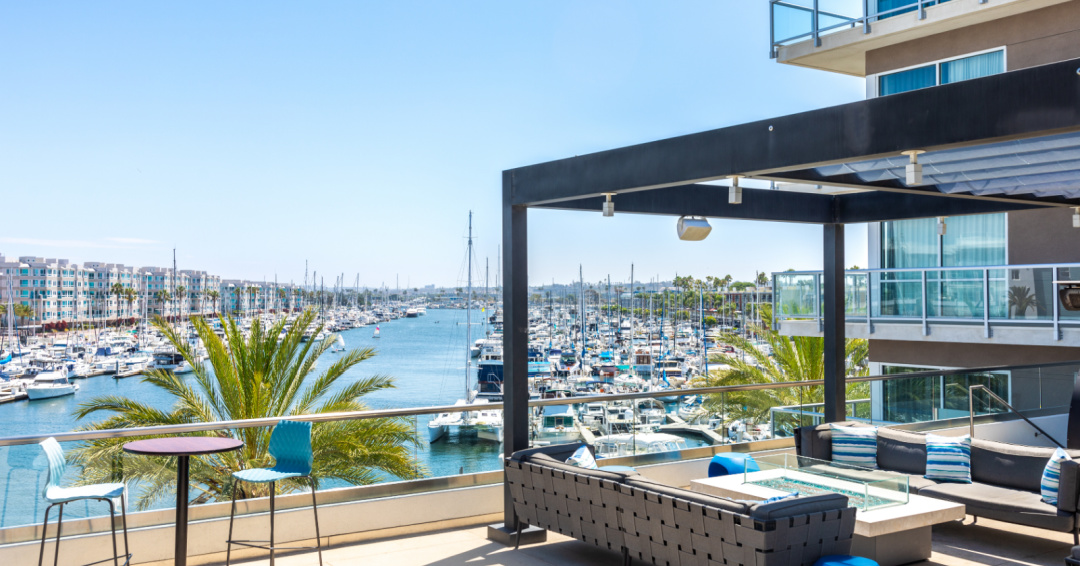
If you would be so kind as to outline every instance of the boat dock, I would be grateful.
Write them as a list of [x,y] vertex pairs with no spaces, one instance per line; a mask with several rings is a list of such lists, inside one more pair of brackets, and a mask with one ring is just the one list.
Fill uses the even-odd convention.
[[0,404],[28,399],[28,394],[24,391],[0,390]]
[[595,442],[595,435],[587,426],[577,421],[575,425],[583,441],[592,446]]
[[719,434],[705,425],[692,425],[687,423],[680,416],[673,414],[668,414],[667,417],[671,423],[659,426],[661,432],[678,433],[685,433],[696,434],[704,437],[713,445],[719,445],[725,442],[723,437]]

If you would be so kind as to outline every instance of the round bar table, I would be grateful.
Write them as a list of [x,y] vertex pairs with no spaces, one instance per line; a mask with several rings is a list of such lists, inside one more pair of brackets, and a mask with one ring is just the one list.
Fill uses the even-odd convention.
[[237,450],[243,446],[243,442],[231,438],[209,437],[170,437],[135,441],[127,443],[123,446],[123,451],[135,454],[158,456],[177,456],[177,486],[174,564],[178,566],[186,566],[187,560],[188,498],[189,484],[189,457]]

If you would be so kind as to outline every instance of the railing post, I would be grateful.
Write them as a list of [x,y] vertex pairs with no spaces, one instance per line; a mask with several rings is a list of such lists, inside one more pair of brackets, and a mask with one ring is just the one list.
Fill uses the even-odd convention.
[[821,303],[823,299],[821,292],[821,277],[816,274],[814,276],[814,315],[819,327],[819,332],[823,331],[823,323],[821,309]]
[[770,0],[769,5],[770,47],[770,53],[769,55],[770,59],[776,58],[775,22],[775,6],[776,0]]
[[778,294],[777,277],[775,273],[772,276],[772,290],[773,330],[779,332],[781,324],[780,323],[780,317],[787,315],[779,310],[782,303],[778,300]]
[[[1059,341],[1063,339],[1060,326],[1060,301],[1058,297],[1058,290],[1057,285],[1053,287],[1051,301],[1053,305],[1053,324],[1054,340]],[[1057,266],[1052,268],[1052,281],[1058,280],[1059,272]]]
[[870,33],[871,29],[870,22],[870,13],[869,8],[870,4],[870,0],[863,0],[863,33],[866,34]]
[[918,0],[918,13],[919,11],[918,19],[922,20],[926,19],[925,0]]
[[821,47],[821,41],[819,35],[819,27],[818,23],[819,13],[819,0],[813,0],[812,25],[812,31],[815,47]]
[[983,275],[984,309],[983,317],[984,323],[984,338],[991,338],[990,318],[989,301],[990,303],[989,282],[989,269],[983,269]]
[[871,313],[872,313],[871,302],[871,272],[866,272],[866,296],[867,300],[866,309],[866,319],[868,334],[873,334],[872,318]]
[[921,284],[922,306],[921,312],[923,335],[928,336],[929,334],[928,319],[928,297],[927,274],[926,270],[921,271]]

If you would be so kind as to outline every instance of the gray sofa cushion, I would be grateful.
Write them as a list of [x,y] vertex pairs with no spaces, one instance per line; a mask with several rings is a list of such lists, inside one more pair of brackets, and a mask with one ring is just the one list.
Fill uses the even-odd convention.
[[[1041,477],[1044,469],[1055,448],[1024,446],[985,440],[975,439],[972,443],[971,468],[973,481],[999,486],[1015,488],[1038,493],[1040,489]],[[1080,452],[1070,451],[1074,459],[1080,458]]]
[[596,470],[575,466],[555,459],[548,455],[543,453],[536,453],[525,459],[526,462],[549,467],[562,471],[617,482],[623,482],[628,478],[640,475],[637,471],[619,472]]
[[909,489],[909,493],[916,494],[921,494],[921,491],[926,488],[937,485],[942,482],[926,478],[922,475],[906,474],[908,478]]
[[561,462],[565,462],[568,458],[582,446],[586,446],[592,453],[594,448],[583,442],[574,442],[576,443],[559,444],[555,444],[522,450],[515,452],[511,455],[511,460],[525,461],[537,454],[545,454]]
[[877,442],[877,458],[878,466],[883,469],[921,476],[925,474],[927,454],[926,450],[925,435],[884,427],[880,427],[878,431]]
[[643,489],[667,496],[714,507],[731,512],[746,515],[750,507],[750,504],[679,488],[650,480],[641,476],[627,478],[625,483],[633,488]]
[[964,504],[969,514],[1007,522],[1051,530],[1065,532],[1071,531],[1074,525],[1074,514],[1060,511],[1056,507],[1042,502],[1038,493],[979,483],[964,484],[956,483],[941,483],[937,485],[922,488],[918,494]]
[[771,503],[763,503],[751,506],[749,513],[754,519],[765,521],[827,511],[845,509],[848,505],[848,498],[840,494],[823,494],[814,496],[791,498]]

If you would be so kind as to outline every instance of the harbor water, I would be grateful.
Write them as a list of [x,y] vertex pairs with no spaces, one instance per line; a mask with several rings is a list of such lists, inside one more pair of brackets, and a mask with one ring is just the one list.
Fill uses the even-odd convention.
[[[370,409],[450,405],[465,395],[467,338],[466,311],[453,309],[429,309],[427,315],[379,323],[380,337],[373,337],[374,325],[341,332],[347,348],[372,347],[378,352],[376,356],[353,367],[337,383],[338,388],[374,373],[395,377],[396,388],[373,393],[363,399]],[[81,388],[75,395],[46,400],[17,402],[0,405],[1,436],[56,433],[70,431],[108,417],[104,412],[82,421],[72,415],[79,406],[101,396],[125,396],[163,410],[170,410],[173,398],[163,391],[145,383],[138,377],[115,379],[109,375],[76,381]],[[0,448],[0,527],[40,522],[45,507],[41,499],[47,468],[42,451],[35,445]],[[499,469],[501,445],[483,440],[450,436],[430,445],[426,441],[426,426],[430,416],[420,416],[415,419],[418,435],[423,440],[415,455],[433,477]],[[65,515],[76,517],[101,514],[107,511],[105,504],[81,504],[65,507]],[[472,340],[483,337],[490,327],[482,323],[490,313],[473,310]],[[342,354],[326,353],[320,360],[312,379]],[[170,507],[174,496],[162,496],[156,507]],[[475,384],[475,368],[468,384]],[[68,481],[77,479],[76,473],[71,472]],[[691,445],[701,445],[688,438]]]

